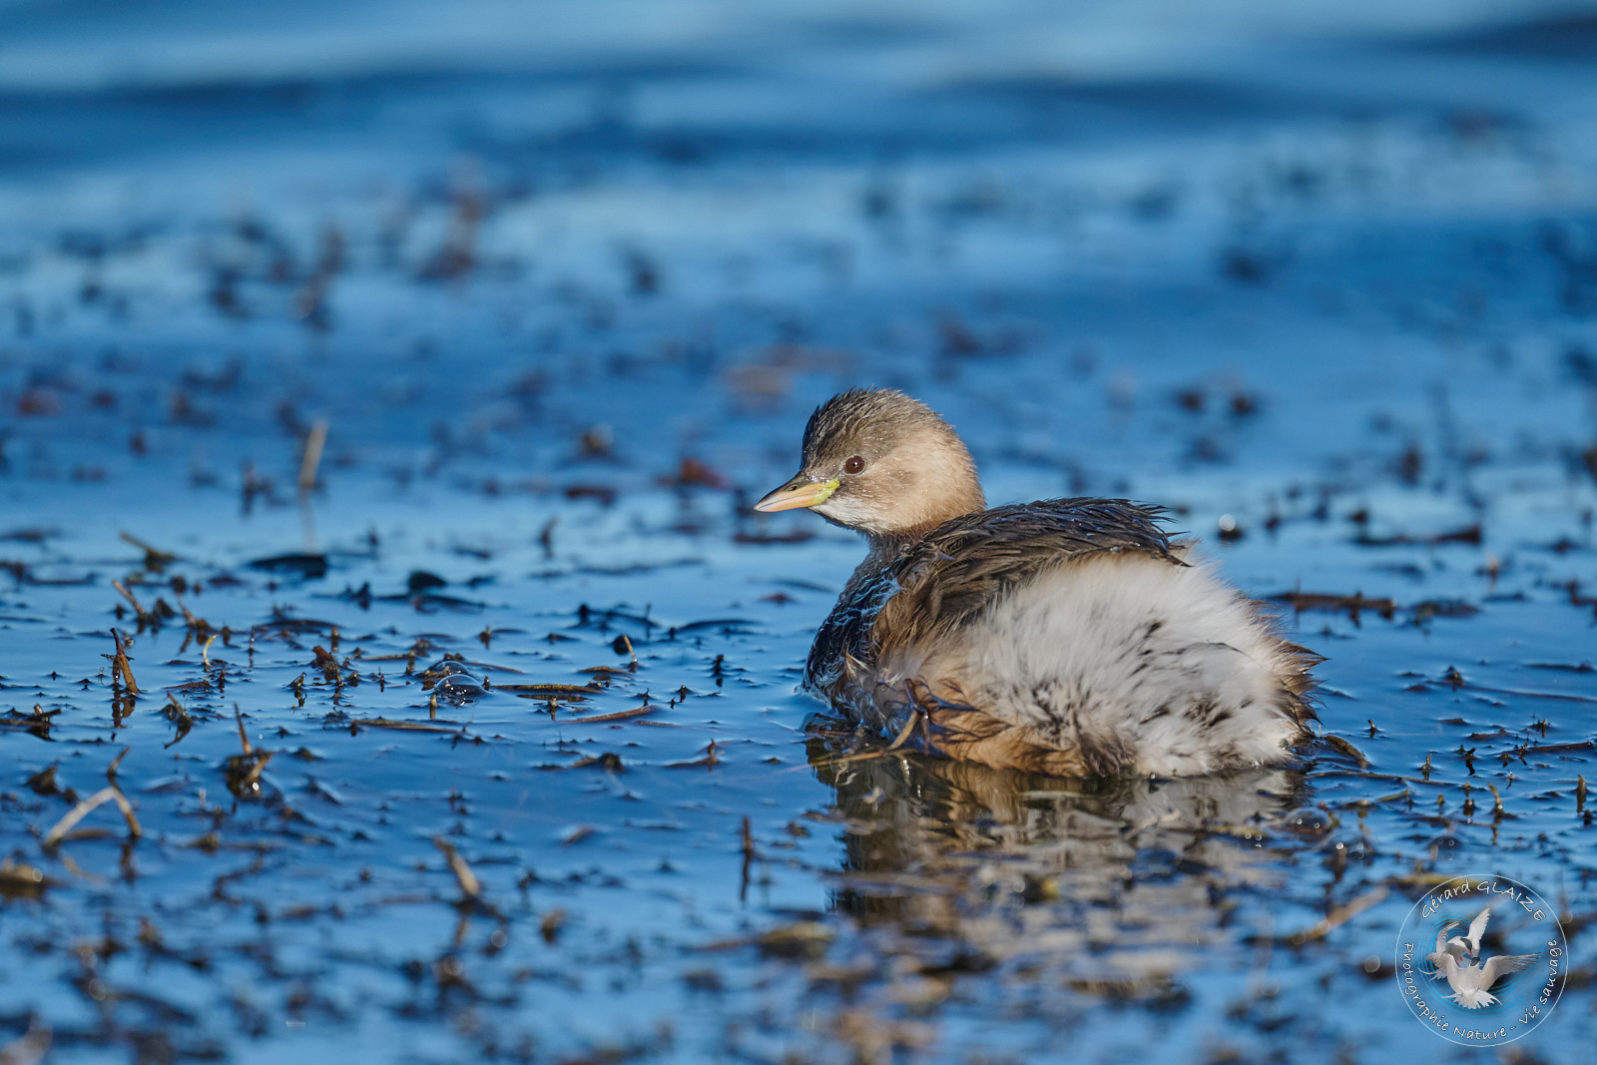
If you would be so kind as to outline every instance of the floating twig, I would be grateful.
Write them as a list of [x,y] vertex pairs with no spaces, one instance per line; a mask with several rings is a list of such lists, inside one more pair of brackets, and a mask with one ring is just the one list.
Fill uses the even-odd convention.
[[463,726],[440,723],[418,722],[377,717],[356,719],[350,722],[355,727],[375,727],[401,730],[456,734],[461,732]]
[[562,720],[563,725],[602,723],[628,719],[651,713],[661,708],[658,704],[649,704],[637,708],[600,715],[581,717],[568,717]]
[[129,658],[127,654],[128,640],[114,627],[111,631],[116,646],[115,655],[105,656],[111,660],[113,665],[113,680],[119,678],[127,692],[132,695],[140,694],[140,689],[131,671]]
[[179,610],[184,617],[187,627],[196,638],[200,637],[211,631],[212,627],[207,621],[193,614],[182,600],[178,599]]
[[1368,758],[1355,746],[1345,738],[1332,733],[1326,733],[1322,738],[1323,742],[1337,752],[1355,760],[1362,768],[1370,765]]
[[482,892],[481,883],[454,846],[441,837],[435,837],[432,842],[443,854],[463,893],[467,899],[474,902],[479,900]]
[[1386,884],[1380,884],[1345,904],[1335,908],[1323,919],[1308,930],[1294,934],[1287,939],[1292,945],[1301,945],[1307,942],[1321,940],[1333,930],[1385,899],[1390,890]]
[[225,782],[230,792],[240,798],[254,798],[260,790],[260,776],[276,752],[255,749],[249,741],[240,709],[235,702],[235,716],[243,753],[227,758],[225,766]]
[[107,802],[115,802],[121,811],[128,825],[130,836],[136,839],[142,836],[142,829],[133,812],[131,805],[116,785],[111,784],[78,803],[52,827],[43,840],[43,846],[47,849],[52,849],[59,845],[68,833],[92,811]]
[[536,697],[553,695],[580,698],[601,692],[603,688],[593,684],[579,685],[560,683],[502,683],[495,686],[495,690]]
[[751,865],[756,855],[750,819],[746,814],[742,819],[741,828],[741,851],[742,857],[739,899],[743,901],[746,897],[750,879]]
[[123,531],[119,533],[120,539],[141,550],[145,553],[145,569],[158,572],[168,564],[177,560],[177,556],[168,552],[156,548],[127,532]]
[[613,642],[613,648],[617,654],[626,654],[630,657],[631,665],[634,669],[638,666],[638,660],[630,637],[625,634],[619,634]]
[[113,580],[111,583],[113,588],[125,598],[134,610],[136,618],[141,622],[146,621],[150,615],[120,580]]
[[1317,610],[1340,612],[1346,611],[1356,624],[1361,613],[1365,611],[1373,612],[1386,619],[1391,619],[1398,608],[1396,602],[1388,597],[1366,597],[1361,591],[1350,595],[1315,593],[1293,591],[1270,596],[1272,600],[1284,603],[1298,612]]
[[192,720],[190,716],[177,700],[175,696],[169,693],[169,705],[165,710],[167,715],[177,728],[177,735],[168,743],[163,745],[163,749],[167,749],[175,745],[187,736],[192,727]]
[[434,837],[433,843],[444,856],[461,889],[463,896],[460,905],[474,907],[494,917],[501,917],[498,911],[485,899],[481,882],[455,847],[442,837]]
[[306,495],[313,491],[317,482],[317,474],[328,434],[328,422],[324,419],[319,419],[310,428],[307,434],[299,474],[298,484],[301,495]]
[[243,754],[247,756],[253,754],[253,748],[247,736],[246,728],[242,719],[241,711],[235,703],[235,717],[243,751]]

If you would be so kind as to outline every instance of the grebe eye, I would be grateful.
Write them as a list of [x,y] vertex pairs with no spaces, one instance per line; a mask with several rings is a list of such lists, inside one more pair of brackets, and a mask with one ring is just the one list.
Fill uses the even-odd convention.
[[857,474],[863,471],[866,464],[864,459],[859,456],[853,456],[846,461],[843,467],[845,472],[849,474]]

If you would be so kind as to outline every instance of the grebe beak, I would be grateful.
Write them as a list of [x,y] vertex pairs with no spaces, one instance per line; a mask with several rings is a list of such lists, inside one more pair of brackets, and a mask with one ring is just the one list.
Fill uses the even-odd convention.
[[812,481],[800,475],[781,487],[766,495],[753,506],[756,511],[773,512],[802,508],[812,508],[825,503],[839,487],[840,480],[836,478],[825,481]]

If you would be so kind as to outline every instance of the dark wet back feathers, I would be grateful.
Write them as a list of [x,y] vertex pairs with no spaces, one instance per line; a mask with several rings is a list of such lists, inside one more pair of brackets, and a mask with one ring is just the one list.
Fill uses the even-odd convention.
[[1161,509],[1121,500],[1070,498],[996,507],[951,519],[905,547],[897,558],[853,585],[853,590],[825,622],[811,651],[809,672],[813,683],[825,684],[818,671],[846,655],[864,663],[873,663],[881,652],[976,622],[986,608],[1018,586],[1059,565],[1098,554],[1135,553],[1166,559],[1173,565],[1184,565],[1172,552]]

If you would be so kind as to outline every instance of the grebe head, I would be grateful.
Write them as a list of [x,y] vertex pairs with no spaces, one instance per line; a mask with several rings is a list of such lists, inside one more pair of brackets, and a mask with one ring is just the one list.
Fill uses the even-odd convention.
[[888,539],[915,537],[948,520],[986,507],[970,452],[950,426],[926,405],[898,391],[855,389],[836,395],[813,412],[803,435],[801,469],[790,481],[761,499],[754,509],[768,512],[807,507],[833,523]]

